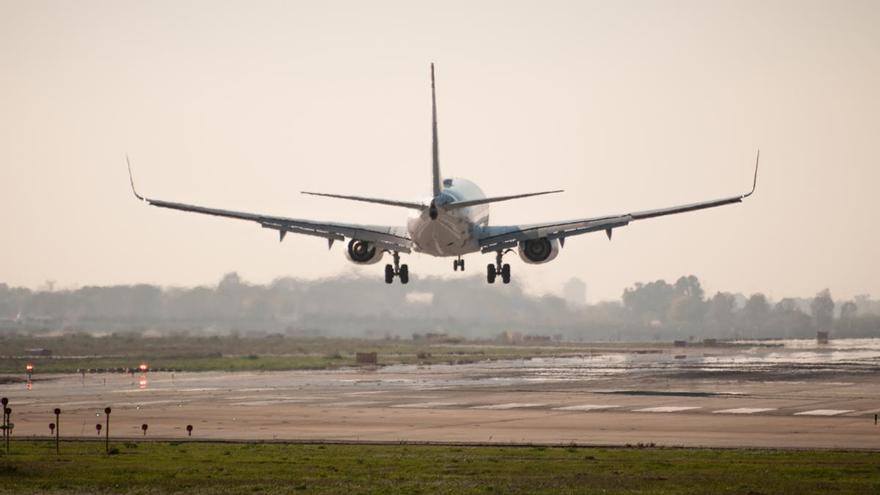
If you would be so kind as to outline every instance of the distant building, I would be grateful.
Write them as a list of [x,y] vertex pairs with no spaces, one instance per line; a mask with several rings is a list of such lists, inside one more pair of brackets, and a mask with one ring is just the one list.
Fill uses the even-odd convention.
[[41,348],[34,348],[30,349],[25,350],[29,356],[51,356],[53,352],[49,349]]
[[563,287],[563,298],[569,306],[576,307],[580,307],[586,305],[587,301],[587,285],[580,279],[575,277],[568,280]]

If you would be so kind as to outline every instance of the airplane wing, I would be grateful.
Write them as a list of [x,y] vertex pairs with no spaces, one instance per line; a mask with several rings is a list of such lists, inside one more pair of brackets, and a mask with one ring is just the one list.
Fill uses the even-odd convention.
[[143,197],[136,191],[131,173],[130,163],[129,170],[132,191],[136,197],[150,205],[158,207],[236,219],[252,221],[260,224],[264,228],[278,230],[281,241],[287,233],[300,234],[326,238],[330,246],[336,241],[342,241],[348,238],[372,242],[383,249],[405,253],[411,252],[412,242],[408,237],[405,228],[399,227],[361,225],[314,221],[228,210],[167,201]]
[[541,238],[558,239],[562,244],[569,237],[604,230],[610,240],[613,229],[628,225],[631,221],[646,219],[716,207],[741,202],[754,193],[756,187],[759,153],[756,163],[752,190],[746,194],[724,198],[665,208],[628,213],[624,214],[557,222],[517,226],[505,226],[487,227],[479,241],[482,253],[514,248],[519,242]]

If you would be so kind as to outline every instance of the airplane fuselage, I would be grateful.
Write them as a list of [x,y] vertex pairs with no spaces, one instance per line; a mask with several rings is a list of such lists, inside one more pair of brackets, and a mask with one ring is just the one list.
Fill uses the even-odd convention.
[[488,225],[489,217],[489,206],[485,204],[455,209],[447,209],[443,206],[452,203],[486,198],[484,192],[474,183],[466,179],[454,178],[445,180],[441,194],[431,200],[435,208],[415,213],[408,218],[407,227],[415,251],[436,256],[458,256],[481,250],[478,242],[480,231]]

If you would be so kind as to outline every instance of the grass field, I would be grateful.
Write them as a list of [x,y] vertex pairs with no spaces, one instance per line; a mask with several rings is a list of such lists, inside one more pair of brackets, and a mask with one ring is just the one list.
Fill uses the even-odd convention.
[[117,453],[107,456],[102,442],[64,441],[61,456],[56,456],[52,442],[15,441],[10,456],[0,454],[0,493],[108,493],[131,494],[158,493],[305,493],[328,494],[371,493],[482,493],[529,494],[548,493],[659,494],[683,493],[704,494],[880,494],[880,465],[876,452],[719,450],[638,448],[613,449],[564,447],[473,447],[393,445],[333,445],[130,442],[111,444]]
[[[53,337],[0,336],[0,373],[22,374],[27,363],[34,363],[36,373],[72,373],[80,369],[117,368],[136,367],[145,361],[153,368],[168,368],[189,371],[272,371],[306,369],[329,369],[355,365],[356,352],[377,352],[379,364],[457,364],[488,360],[515,359],[545,356],[583,355],[607,349],[628,350],[635,348],[633,344],[596,344],[498,345],[486,342],[453,344],[427,341],[326,338],[299,338],[276,335],[265,337],[203,337],[181,336],[149,337],[127,334],[92,337],[84,333]],[[29,348],[46,348],[52,351],[52,357],[25,357]],[[646,344],[639,344],[638,348],[652,348]]]

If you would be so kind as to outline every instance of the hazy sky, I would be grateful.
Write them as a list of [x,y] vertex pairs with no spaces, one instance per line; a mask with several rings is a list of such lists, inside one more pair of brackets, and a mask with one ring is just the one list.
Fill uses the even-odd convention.
[[[441,164],[445,175],[472,178],[491,196],[564,187],[566,194],[492,205],[492,224],[559,220],[653,208],[741,193],[749,189],[755,150],[760,145],[763,159],[757,194],[742,205],[633,223],[615,231],[612,243],[601,232],[570,239],[556,261],[534,267],[508,255],[515,276],[534,292],[557,292],[572,275],[587,281],[589,300],[616,298],[632,282],[697,273],[709,289],[806,296],[828,286],[837,298],[880,292],[877,188],[880,183],[880,2],[874,1],[438,2],[0,1],[0,281],[35,288],[52,279],[60,286],[146,282],[170,285],[214,284],[224,272],[236,270],[248,281],[265,282],[280,276],[318,277],[355,273],[376,277],[376,290],[382,290],[382,264],[358,268],[345,260],[341,244],[328,251],[324,240],[292,235],[279,245],[277,234],[255,224],[147,207],[130,196],[124,157],[129,152],[141,193],[157,198],[295,217],[375,224],[403,224],[407,210],[299,195],[306,190],[406,199],[424,197],[430,190],[429,62],[437,63]],[[458,277],[450,259],[406,256],[412,274]],[[491,255],[470,255],[466,274],[483,274]]]

